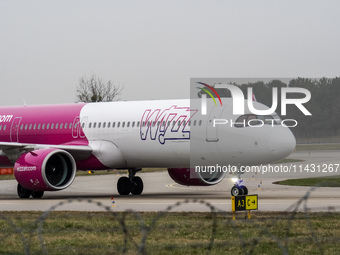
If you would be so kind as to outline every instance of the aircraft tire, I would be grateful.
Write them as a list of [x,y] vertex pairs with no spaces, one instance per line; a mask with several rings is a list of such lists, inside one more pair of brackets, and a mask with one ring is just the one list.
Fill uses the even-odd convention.
[[141,178],[137,176],[135,176],[134,178],[133,176],[132,182],[132,186],[131,193],[134,195],[140,195],[142,193],[143,189],[143,182]]
[[44,193],[44,191],[32,191],[31,194],[33,198],[35,198],[39,199],[43,197]]
[[119,194],[122,195],[129,195],[132,189],[132,187],[130,179],[127,177],[120,177],[117,183],[117,189]]
[[248,195],[248,190],[246,186],[244,186],[242,187],[243,191],[243,195]]
[[31,191],[25,188],[23,188],[18,182],[17,189],[17,193],[19,197],[19,198],[26,199],[30,197],[31,195]]
[[244,195],[244,190],[240,188],[239,188],[235,185],[234,185],[231,190],[231,195],[234,196]]

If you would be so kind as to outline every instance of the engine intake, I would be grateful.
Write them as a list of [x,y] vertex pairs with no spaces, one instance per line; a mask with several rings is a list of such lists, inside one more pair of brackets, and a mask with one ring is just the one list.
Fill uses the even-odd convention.
[[193,168],[170,168],[169,167],[168,172],[170,176],[176,183],[187,186],[205,186],[214,185],[222,181],[226,173],[222,171],[218,171],[211,173],[209,172],[205,172],[197,171]]
[[74,180],[76,172],[76,164],[74,159],[71,154],[63,150],[50,148],[51,149],[43,149],[30,152],[21,155],[14,165],[14,171],[15,177],[20,185],[28,190],[39,191],[55,191],[64,189],[70,186]]

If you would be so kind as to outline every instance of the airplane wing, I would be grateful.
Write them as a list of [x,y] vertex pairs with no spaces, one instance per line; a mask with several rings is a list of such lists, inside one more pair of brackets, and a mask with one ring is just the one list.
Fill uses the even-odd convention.
[[0,156],[5,156],[9,157],[12,155],[22,155],[20,154],[40,149],[54,148],[64,150],[68,152],[77,160],[83,160],[89,157],[90,157],[91,154],[93,150],[90,146],[84,145],[62,145],[64,144],[59,145],[37,144],[20,143],[6,142],[0,142]]

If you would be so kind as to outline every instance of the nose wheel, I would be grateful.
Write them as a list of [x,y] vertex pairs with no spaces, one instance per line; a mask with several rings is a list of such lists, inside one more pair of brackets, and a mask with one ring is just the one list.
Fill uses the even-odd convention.
[[232,188],[231,191],[231,195],[233,196],[248,195],[248,190],[246,186],[243,186],[239,187],[235,184]]
[[231,195],[233,196],[248,195],[248,190],[246,186],[244,184],[243,179],[241,179],[239,178],[232,188],[231,191]]
[[119,194],[122,195],[129,195],[130,193],[134,195],[140,195],[143,191],[143,182],[141,178],[137,176],[135,176],[136,173],[142,169],[128,169],[129,173],[129,177],[120,177],[117,183],[117,189]]

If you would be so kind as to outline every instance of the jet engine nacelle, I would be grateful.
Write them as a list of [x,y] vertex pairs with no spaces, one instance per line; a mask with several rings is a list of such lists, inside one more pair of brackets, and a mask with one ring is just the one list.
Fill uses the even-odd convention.
[[197,171],[196,172],[194,168],[170,168],[169,167],[168,172],[170,176],[176,183],[187,186],[205,186],[214,185],[222,181],[226,173],[222,171],[223,172],[216,172],[212,173],[208,172],[201,172]]
[[50,149],[42,149],[22,154],[16,162],[14,166],[14,173],[16,179],[21,186],[29,190],[36,191],[55,191],[64,189],[70,186],[75,178],[76,170],[76,164],[74,158],[68,152],[58,149],[48,148]]

